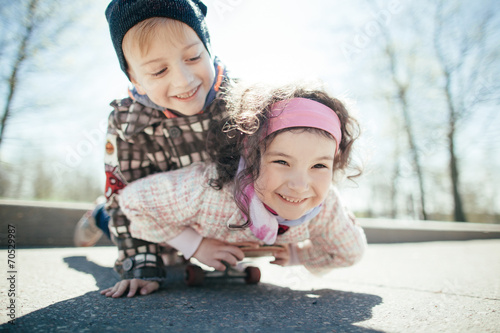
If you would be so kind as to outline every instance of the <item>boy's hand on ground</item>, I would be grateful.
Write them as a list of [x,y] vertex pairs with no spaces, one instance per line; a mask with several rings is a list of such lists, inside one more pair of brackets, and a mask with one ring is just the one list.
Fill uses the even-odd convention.
[[139,295],[146,295],[151,293],[159,289],[159,283],[155,281],[151,281],[138,279],[134,279],[130,280],[122,280],[116,283],[113,287],[102,290],[100,293],[108,297],[117,298],[122,296],[128,289],[129,291],[126,297],[132,297],[139,291]]
[[207,238],[203,238],[203,239],[193,256],[195,258],[204,264],[214,268],[215,269],[223,272],[226,268],[223,261],[232,266],[236,266],[237,262],[243,260],[244,256],[243,251],[236,246],[228,244],[224,242],[218,240]]
[[275,260],[270,262],[272,264],[280,265],[281,266],[287,266],[290,260],[290,251],[288,246],[284,246],[282,250],[279,250],[273,251],[273,255],[275,258]]

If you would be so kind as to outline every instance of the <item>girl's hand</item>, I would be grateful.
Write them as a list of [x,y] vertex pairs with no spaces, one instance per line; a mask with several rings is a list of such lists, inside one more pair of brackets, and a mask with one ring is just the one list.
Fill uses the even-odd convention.
[[275,258],[275,260],[269,263],[274,264],[282,266],[286,266],[289,264],[290,258],[290,250],[288,245],[285,245],[282,250],[273,251],[273,255]]
[[236,266],[237,262],[243,260],[244,256],[243,251],[236,246],[228,244],[224,242],[215,239],[207,238],[203,238],[203,239],[193,256],[195,258],[204,264],[214,268],[215,269],[223,272],[226,268],[223,261],[232,266]]
[[114,287],[107,288],[101,291],[101,295],[105,295],[107,297],[117,298],[123,295],[128,288],[129,291],[126,297],[133,297],[138,290],[140,295],[146,295],[151,293],[159,289],[159,283],[155,281],[151,281],[138,279],[133,279],[131,280],[122,280],[116,283]]

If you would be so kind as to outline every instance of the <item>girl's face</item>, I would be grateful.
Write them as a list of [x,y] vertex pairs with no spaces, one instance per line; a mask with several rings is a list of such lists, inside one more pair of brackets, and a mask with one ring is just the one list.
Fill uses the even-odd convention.
[[272,209],[280,216],[288,220],[298,219],[311,209],[322,203],[327,195],[333,176],[333,165],[336,146],[335,141],[318,133],[305,132],[301,130],[295,131],[291,130],[278,134],[268,147],[261,159],[261,166],[259,178],[255,182],[256,193],[260,200]]

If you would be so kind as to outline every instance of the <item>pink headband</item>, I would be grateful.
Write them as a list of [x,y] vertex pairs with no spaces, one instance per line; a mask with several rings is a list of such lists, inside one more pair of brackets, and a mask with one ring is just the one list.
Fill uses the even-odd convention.
[[336,139],[336,153],[338,152],[339,146],[342,136],[340,120],[337,115],[333,110],[321,103],[305,98],[295,98],[287,100],[283,100],[272,105],[267,136],[272,133],[285,128],[302,127],[309,127],[321,129],[331,134]]

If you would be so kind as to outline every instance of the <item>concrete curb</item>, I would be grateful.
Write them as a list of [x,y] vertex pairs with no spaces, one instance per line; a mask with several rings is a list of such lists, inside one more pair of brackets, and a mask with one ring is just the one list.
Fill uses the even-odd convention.
[[479,239],[500,239],[500,225],[496,224],[471,223],[457,222],[425,221],[381,219],[358,219],[359,223],[364,229],[369,243],[395,243],[418,242],[443,241],[475,240]]
[[[4,241],[7,236],[8,224],[16,226],[16,246],[21,247],[70,247],[74,246],[73,239],[73,235],[76,224],[86,211],[93,208],[93,204],[79,203],[69,203],[29,201],[0,200],[0,238],[1,244],[7,244]],[[111,241],[105,237],[101,237],[100,241],[95,245],[100,246],[113,245]]]
[[[76,223],[87,210],[92,209],[93,204],[81,203],[42,202],[33,201],[0,200],[0,239],[4,245],[9,224],[16,226],[16,243],[18,247],[73,247],[73,234]],[[500,239],[500,225],[496,224],[465,223],[453,222],[419,221],[381,219],[357,219],[365,231],[369,243],[395,243],[441,241],[484,239]],[[112,244],[106,237],[102,237],[97,245],[104,246]]]

